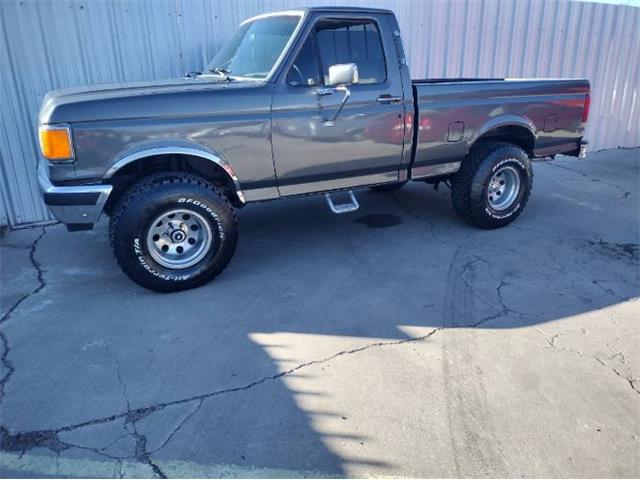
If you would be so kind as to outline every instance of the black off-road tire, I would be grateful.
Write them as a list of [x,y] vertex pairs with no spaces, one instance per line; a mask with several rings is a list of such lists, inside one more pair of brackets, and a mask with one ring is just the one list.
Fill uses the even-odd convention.
[[380,193],[393,192],[398,190],[403,187],[406,183],[407,182],[395,182],[397,183],[392,183],[373,186],[369,187],[371,191]]
[[[453,206],[458,215],[465,221],[474,226],[487,229],[499,228],[507,225],[515,220],[521,213],[529,198],[532,187],[533,173],[530,160],[526,152],[519,146],[503,142],[487,142],[476,144],[463,161],[460,170],[451,177]],[[488,197],[489,184],[494,174],[509,165],[519,175],[519,189],[514,201],[509,207],[503,210],[496,210],[492,207]]]
[[[145,178],[132,185],[122,196],[116,205],[110,218],[109,233],[112,248],[118,263],[127,276],[142,287],[158,292],[174,292],[197,287],[210,281],[225,269],[233,255],[237,242],[237,220],[232,207],[217,186],[195,175],[181,173],[162,173]],[[203,257],[196,263],[185,268],[167,268],[154,259],[147,243],[147,235],[152,224],[159,215],[173,210],[188,211],[203,222],[211,240],[209,249],[203,248]]]

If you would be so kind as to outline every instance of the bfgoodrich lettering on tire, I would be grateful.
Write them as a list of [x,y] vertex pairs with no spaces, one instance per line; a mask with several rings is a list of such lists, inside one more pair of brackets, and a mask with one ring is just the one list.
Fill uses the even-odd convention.
[[475,145],[464,160],[460,169],[452,178],[452,197],[454,208],[460,217],[472,225],[489,229],[505,226],[517,218],[525,207],[531,192],[533,173],[528,155],[521,147],[512,144],[500,142],[483,142]]
[[129,278],[143,287],[160,292],[172,292],[197,287],[211,280],[227,266],[235,250],[237,239],[237,222],[231,206],[215,185],[194,175],[178,173],[166,173],[146,178],[133,185],[121,198],[110,220],[110,240],[117,261]]

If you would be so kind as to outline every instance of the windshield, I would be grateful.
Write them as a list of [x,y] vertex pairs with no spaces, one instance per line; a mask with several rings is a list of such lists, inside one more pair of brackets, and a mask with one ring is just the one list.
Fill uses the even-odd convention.
[[243,23],[234,35],[215,56],[208,66],[204,73],[209,74],[215,73],[232,77],[244,77],[260,79],[265,79],[271,71],[287,44],[300,20],[300,16],[295,15],[265,17]]

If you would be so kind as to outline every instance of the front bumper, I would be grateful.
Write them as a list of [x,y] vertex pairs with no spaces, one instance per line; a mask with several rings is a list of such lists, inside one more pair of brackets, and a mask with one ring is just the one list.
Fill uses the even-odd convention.
[[113,187],[109,185],[98,185],[56,186],[51,183],[48,172],[48,166],[44,161],[40,161],[38,167],[38,178],[40,189],[43,195],[44,202],[57,220],[68,225],[90,225],[98,221]]

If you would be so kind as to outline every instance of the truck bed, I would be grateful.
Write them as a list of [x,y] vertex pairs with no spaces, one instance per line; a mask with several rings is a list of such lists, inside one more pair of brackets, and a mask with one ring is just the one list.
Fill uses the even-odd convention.
[[506,80],[503,78],[467,78],[462,77],[458,78],[441,78],[419,79],[412,79],[412,84],[423,84],[440,83],[463,82],[474,82],[491,81],[495,81]]
[[590,84],[584,79],[500,79],[442,78],[438,79],[412,79],[412,86],[415,103],[416,128],[414,134],[412,178],[417,178],[426,174],[432,174],[437,165],[453,162],[464,157],[473,143],[481,136],[486,137],[508,128],[512,138],[533,156],[549,156],[562,153],[573,153],[579,149],[584,130],[583,114]]

